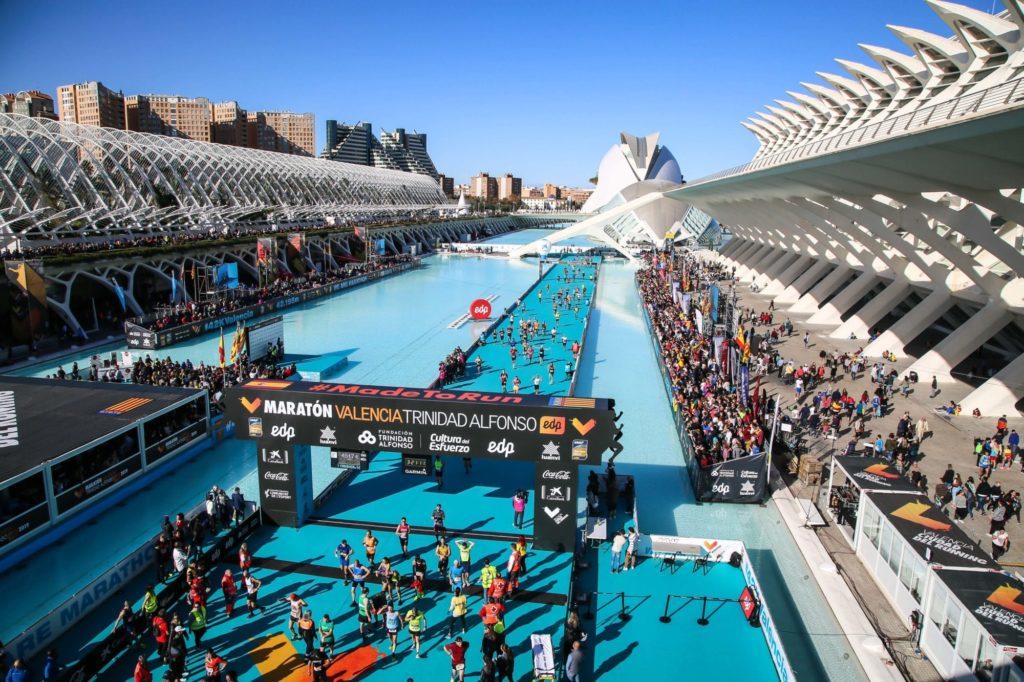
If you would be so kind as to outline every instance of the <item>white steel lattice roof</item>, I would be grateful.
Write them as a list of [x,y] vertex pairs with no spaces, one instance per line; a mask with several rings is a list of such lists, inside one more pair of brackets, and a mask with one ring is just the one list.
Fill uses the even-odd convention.
[[437,182],[429,176],[203,142],[0,113],[0,234],[17,235],[31,239],[169,232],[227,226],[241,220],[355,219],[384,214],[406,214],[447,202]]

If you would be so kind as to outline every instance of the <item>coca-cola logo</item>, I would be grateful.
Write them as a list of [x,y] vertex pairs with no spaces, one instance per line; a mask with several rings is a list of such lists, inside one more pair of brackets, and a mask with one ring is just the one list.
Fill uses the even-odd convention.
[[551,480],[570,480],[570,470],[545,470],[542,475],[542,479]]
[[286,472],[276,472],[266,471],[264,477],[265,480],[284,482],[290,480],[289,474]]

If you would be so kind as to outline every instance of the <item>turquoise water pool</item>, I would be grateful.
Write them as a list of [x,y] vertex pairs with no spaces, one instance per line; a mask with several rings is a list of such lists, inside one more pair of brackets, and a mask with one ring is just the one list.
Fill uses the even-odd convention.
[[[640,524],[644,532],[744,540],[799,679],[864,680],[826,602],[783,524],[775,506],[694,505],[656,360],[644,324],[632,280],[634,266],[612,261],[603,266],[596,304],[579,372],[578,394],[614,398],[625,413],[624,453],[618,458],[619,472],[636,475]],[[286,351],[297,356],[347,351],[351,362],[335,379],[363,383],[424,385],[434,378],[437,361],[458,344],[467,348],[483,325],[449,329],[447,325],[464,313],[472,299],[494,295],[497,310],[512,304],[537,278],[536,262],[481,259],[463,256],[433,256],[418,270],[287,311],[285,318]],[[230,486],[246,468],[246,449],[236,441],[219,445],[200,457],[203,471],[180,479],[178,506],[197,501],[213,481]],[[133,502],[119,512],[126,534],[151,532],[159,521],[159,500],[142,509]],[[153,355],[216,362],[218,337],[215,333]],[[500,237],[504,243],[523,243],[550,233],[546,230],[527,230]],[[104,558],[110,547],[83,542],[79,552]],[[57,365],[37,366],[24,373],[42,377],[53,372]],[[645,657],[629,660],[642,675]],[[79,365],[88,365],[89,352],[78,357]],[[241,477],[254,490],[253,473]],[[88,532],[102,532],[105,518]]]

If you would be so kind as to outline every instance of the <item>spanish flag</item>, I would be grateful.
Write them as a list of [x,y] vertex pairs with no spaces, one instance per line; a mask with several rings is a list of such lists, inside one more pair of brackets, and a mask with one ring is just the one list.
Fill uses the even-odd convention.
[[219,355],[219,364],[220,368],[225,368],[225,353],[224,340],[223,327],[221,327],[220,332],[219,349],[218,347]]
[[230,361],[233,365],[240,356],[243,348],[244,342],[245,327],[240,323],[236,326],[236,330],[232,345],[230,356]]
[[741,362],[745,363],[749,361],[749,342],[747,341],[745,331],[742,325],[739,324],[735,338],[735,342],[741,353]]

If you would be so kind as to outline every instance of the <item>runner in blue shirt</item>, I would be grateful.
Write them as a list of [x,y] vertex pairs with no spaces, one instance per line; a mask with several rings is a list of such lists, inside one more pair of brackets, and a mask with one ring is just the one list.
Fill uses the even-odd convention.
[[351,589],[352,605],[356,605],[356,597],[357,591],[360,591],[363,586],[366,579],[370,574],[370,569],[361,565],[359,561],[355,560],[349,569],[353,583]]
[[335,551],[335,556],[338,557],[340,569],[345,582],[347,586],[352,575],[350,567],[351,556],[354,550],[347,542],[347,540],[342,540]]
[[403,622],[399,613],[394,609],[393,605],[389,603],[384,614],[384,622],[390,641],[391,656],[395,655],[397,644],[397,636],[398,632],[403,626]]

